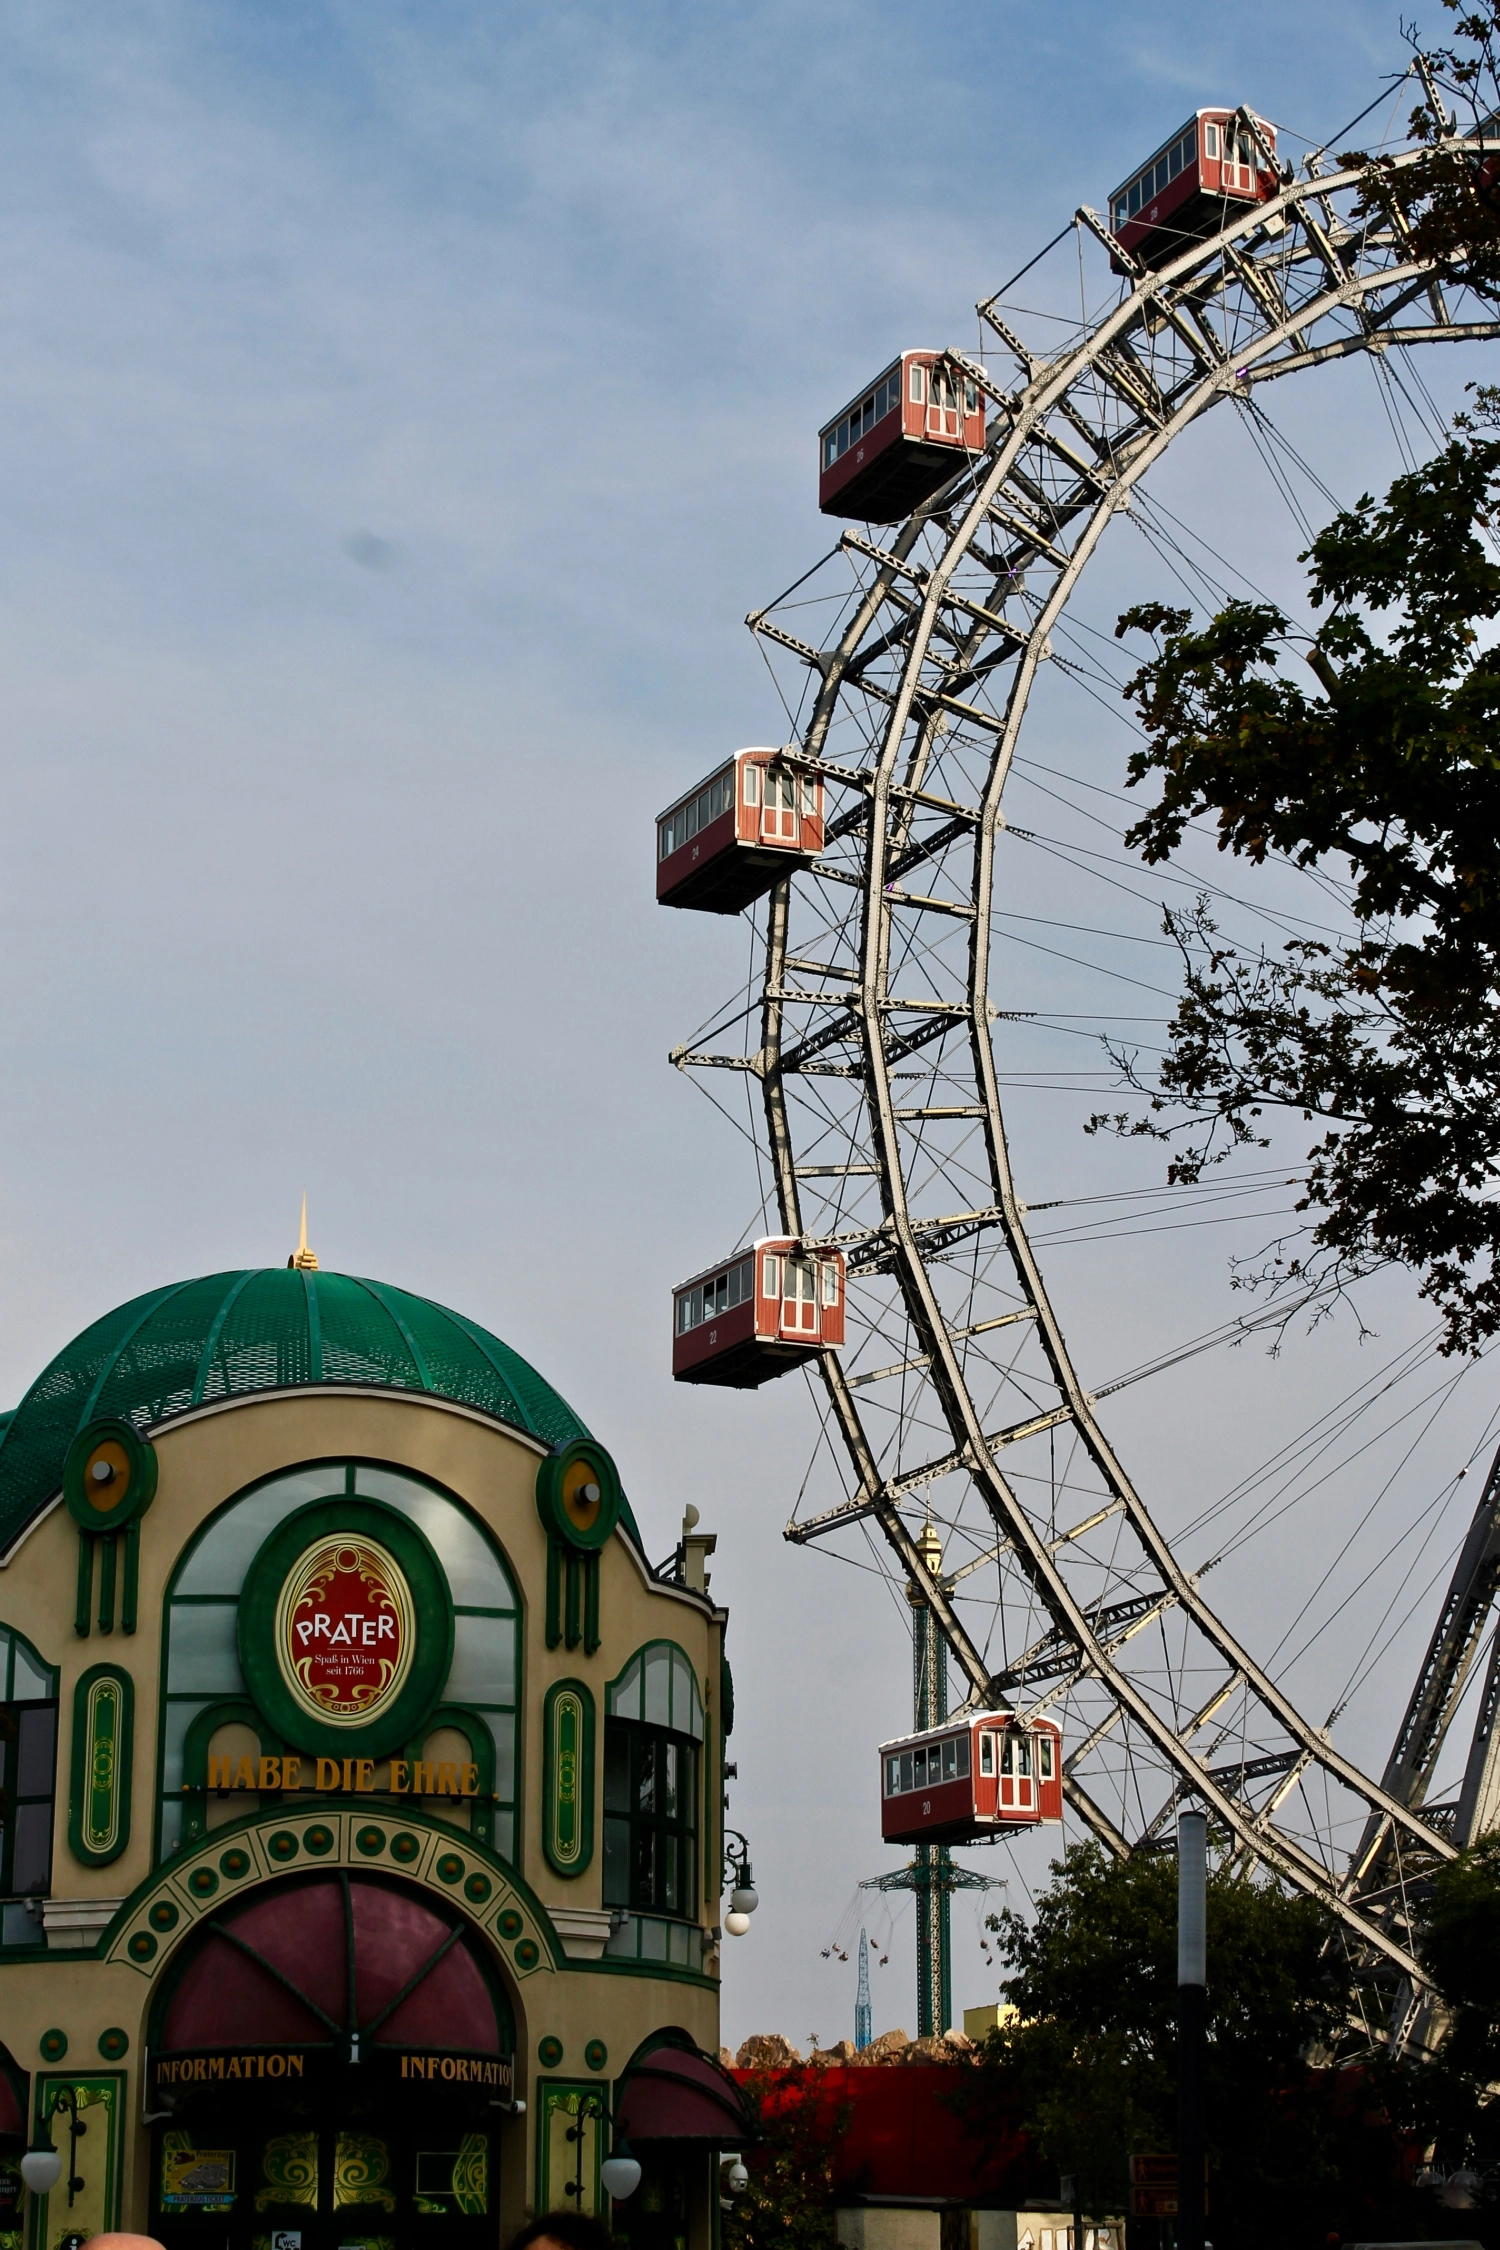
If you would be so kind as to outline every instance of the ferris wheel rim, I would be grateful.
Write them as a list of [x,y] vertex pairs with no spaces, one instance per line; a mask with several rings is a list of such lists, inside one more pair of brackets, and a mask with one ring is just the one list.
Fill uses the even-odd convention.
[[[790,757],[868,797],[858,1013],[870,1136],[880,1170],[885,1264],[897,1284],[953,1439],[953,1453],[932,1468],[965,1472],[1008,1534],[1046,1610],[1174,1773],[1219,1816],[1242,1849],[1329,1901],[1367,1944],[1408,1978],[1422,1974],[1410,1948],[1358,1906],[1333,1871],[1236,1799],[1184,1740],[1203,1726],[1171,1728],[1117,1664],[1004,1481],[997,1458],[1007,1444],[1052,1422],[1071,1424],[1152,1560],[1171,1599],[1298,1748],[1300,1766],[1319,1765],[1368,1807],[1372,1823],[1438,1861],[1456,1847],[1331,1746],[1325,1730],[1310,1725],[1204,1600],[1120,1463],[1079,1377],[1031,1244],[1014,1182],[990,1032],[989,957],[996,843],[1004,827],[1002,800],[1035,680],[1057,626],[1109,522],[1172,442],[1224,397],[1245,397],[1255,384],[1361,351],[1500,337],[1500,321],[1454,322],[1441,301],[1442,268],[1414,257],[1363,272],[1335,249],[1315,210],[1367,183],[1365,167],[1293,181],[1157,271],[1132,266],[1134,286],[1072,348],[1045,366],[1033,361],[990,302],[980,310],[1022,363],[1027,381],[1011,395],[984,379],[1003,416],[982,460],[917,511],[884,548],[849,531],[839,544],[864,554],[876,571],[832,651],[812,651],[757,612],[746,622],[815,662],[820,676],[812,712]],[[1018,650],[1003,719],[953,696],[939,697],[960,722],[988,730],[995,745],[982,801],[968,810],[974,841],[967,1031],[995,1192],[993,1204],[958,1217],[997,1229],[1014,1264],[1063,1401],[1057,1411],[1004,1432],[986,1432],[950,1339],[908,1195],[883,1032],[892,914],[914,900],[893,894],[887,875],[894,777],[946,591],[1028,443],[1075,388],[1150,316],[1172,325],[1198,359],[1198,381],[1125,455],[1074,464],[1095,489],[1086,519]],[[1183,310],[1185,282],[1209,264],[1252,266],[1248,245],[1297,224],[1327,258],[1327,287],[1216,360]],[[971,1699],[1002,1703],[991,1673],[900,1514],[900,1493],[882,1476],[841,1361],[825,1350],[818,1366],[858,1481],[858,1499],[823,1522],[875,1520],[969,1678]],[[874,766],[857,775],[828,761],[824,749],[857,653],[898,574],[914,581],[920,602]],[[782,1070],[790,878],[773,892],[768,912],[758,1072],[783,1230],[813,1246],[820,1238],[803,1230],[795,1151]],[[1073,1806],[1115,1849],[1130,1850],[1128,1840],[1069,1776]],[[936,563],[909,567],[918,539],[941,523],[948,535]],[[1393,325],[1402,308],[1425,291],[1434,297],[1431,325]],[[1321,345],[1309,340],[1321,323],[1352,312],[1360,326]],[[1383,160],[1386,173],[1419,163],[1430,151],[1420,147]],[[1081,209],[1075,221],[1119,253],[1097,216]],[[1365,317],[1369,299],[1395,297],[1382,327]]]

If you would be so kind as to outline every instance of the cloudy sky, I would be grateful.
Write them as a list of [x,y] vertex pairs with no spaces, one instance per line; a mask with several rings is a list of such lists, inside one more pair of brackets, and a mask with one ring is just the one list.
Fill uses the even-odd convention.
[[[0,980],[9,1063],[0,1079],[0,1388],[10,1404],[65,1340],[112,1302],[185,1274],[285,1258],[303,1188],[322,1261],[457,1304],[531,1356],[616,1452],[651,1545],[664,1553],[690,1499],[720,1536],[714,1587],[730,1603],[741,1712],[733,1817],[753,1838],[765,1907],[726,1967],[725,2031],[847,2032],[854,1970],[820,1958],[859,1877],[881,1869],[870,1745],[902,1723],[910,1684],[902,1621],[880,1587],[779,1538],[811,1444],[810,1408],[794,1383],[751,1400],[673,1393],[666,1290],[738,1237],[754,1194],[747,1154],[664,1058],[741,972],[742,935],[652,905],[652,814],[732,746],[780,737],[768,676],[741,621],[824,551],[812,474],[816,425],[902,344],[973,340],[973,305],[1203,102],[1249,102],[1310,140],[1332,133],[1406,64],[1394,0],[1229,8],[987,0],[958,12],[910,0],[567,4],[32,4],[0,12],[0,692],[4,713]],[[1369,1365],[1347,1328],[1290,1367],[1255,1357],[1127,1407],[1114,1425],[1148,1480],[1228,1487],[1267,1414],[1291,1427]],[[1068,1266],[1102,1370],[1133,1361],[1142,1296],[1163,1336],[1228,1317],[1223,1243],[1197,1239],[1133,1265]],[[1378,389],[1333,376],[1290,410],[1299,443],[1340,498],[1400,465]],[[1284,572],[1299,542],[1248,452],[1226,443],[1176,468],[1175,501]],[[876,1984],[876,2029],[913,2020],[902,1926]],[[1273,1578],[1248,1571],[1236,1595],[1247,1631],[1274,1640]],[[994,1997],[970,1927],[956,1967],[959,2005]],[[1380,1300],[1383,1352],[1418,1334],[1407,1291]],[[1065,1183],[1077,1135],[1038,1134]],[[1482,1413],[1454,1431],[1443,1475],[1473,1441]],[[1449,406],[1471,366],[1428,373]]]

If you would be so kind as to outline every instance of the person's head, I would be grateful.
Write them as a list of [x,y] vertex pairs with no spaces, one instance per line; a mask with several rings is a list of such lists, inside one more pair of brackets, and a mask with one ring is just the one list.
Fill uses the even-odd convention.
[[524,2225],[512,2239],[509,2250],[617,2250],[612,2237],[601,2221],[575,2210],[556,2210],[538,2214]]
[[90,2250],[125,2250],[162,2250],[162,2245],[153,2238],[126,2232],[106,2232],[88,2237]]

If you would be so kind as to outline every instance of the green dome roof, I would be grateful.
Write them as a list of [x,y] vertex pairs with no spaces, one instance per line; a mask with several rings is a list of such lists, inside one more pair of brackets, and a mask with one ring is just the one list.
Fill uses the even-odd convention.
[[145,1428],[217,1400],[311,1385],[377,1386],[423,1393],[472,1406],[555,1447],[590,1433],[565,1401],[515,1352],[475,1323],[424,1298],[373,1281],[320,1271],[273,1268],[215,1274],[158,1289],[127,1302],[88,1327],[53,1360],[12,1414],[0,1417],[0,1553],[61,1486],[64,1457],[72,1438],[86,1423],[109,1415]]

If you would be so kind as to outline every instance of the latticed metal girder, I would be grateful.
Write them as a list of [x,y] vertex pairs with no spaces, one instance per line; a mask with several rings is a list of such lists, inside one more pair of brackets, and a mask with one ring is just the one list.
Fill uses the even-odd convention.
[[[985,450],[885,543],[846,530],[836,554],[856,583],[825,646],[763,611],[747,620],[759,637],[799,659],[811,677],[811,711],[787,756],[835,793],[823,859],[770,896],[757,1052],[720,1055],[705,1040],[673,1055],[682,1068],[730,1067],[759,1079],[782,1230],[847,1249],[872,1349],[895,1345],[867,1368],[824,1353],[820,1372],[851,1473],[841,1502],[787,1528],[796,1541],[871,1521],[941,1628],[976,1702],[1000,1708],[1035,1689],[1070,1708],[1066,1794],[1079,1815],[1117,1851],[1152,1839],[1184,1791],[1202,1799],[1240,1852],[1330,1903],[1359,1947],[1416,1979],[1402,1879],[1369,1897],[1343,1880],[1340,1851],[1310,1806],[1314,1783],[1365,1809],[1393,1866],[1432,1866],[1455,1848],[1402,1797],[1341,1756],[1242,1647],[1171,1552],[1105,1435],[1043,1283],[1012,1176],[990,1027],[1003,1014],[989,994],[995,854],[1006,829],[1001,802],[1031,691],[1065,608],[1107,525],[1164,450],[1214,404],[1249,397],[1257,384],[1350,354],[1500,335],[1500,319],[1450,317],[1437,276],[1396,223],[1360,210],[1362,173],[1295,179],[1157,272],[1134,271],[1118,302],[1075,346],[1050,360],[1034,355],[990,302],[979,311],[1021,369],[1018,389],[967,362],[998,410]],[[1098,1503],[1071,1532],[1040,1521],[999,1459],[1059,1431],[1078,1449],[1098,1487]],[[937,1509],[945,1487],[981,1500],[990,1531],[971,1563],[933,1577],[901,1511],[914,1495]],[[994,1562],[1032,1625],[1013,1658],[988,1663],[954,1608],[954,1587],[981,1562]],[[1442,312],[1418,326],[1402,320],[1417,300]],[[1396,173],[1424,157],[1416,148],[1385,162]],[[1107,243],[1103,222],[1080,210],[1079,225]],[[1161,1635],[1154,1671],[1139,1652]]]

